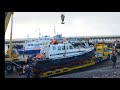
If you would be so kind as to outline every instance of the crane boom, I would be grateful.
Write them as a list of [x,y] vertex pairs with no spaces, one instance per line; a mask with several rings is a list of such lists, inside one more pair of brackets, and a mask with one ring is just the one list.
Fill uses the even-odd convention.
[[14,60],[14,58],[18,57],[18,56],[17,52],[13,53],[12,52],[16,51],[12,49],[12,36],[13,22],[13,12],[5,12],[5,34],[8,26],[8,22],[9,23],[11,17],[11,26],[10,39],[10,46],[7,52],[7,54],[9,58],[9,59]]
[[12,13],[14,12],[5,12],[5,33],[7,28],[11,15],[14,14]]

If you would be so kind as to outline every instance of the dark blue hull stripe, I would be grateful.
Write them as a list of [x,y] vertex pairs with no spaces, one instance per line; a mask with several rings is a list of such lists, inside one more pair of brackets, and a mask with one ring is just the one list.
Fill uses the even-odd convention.
[[21,54],[36,54],[40,53],[40,50],[26,50],[23,52],[22,50],[18,50],[18,53]]

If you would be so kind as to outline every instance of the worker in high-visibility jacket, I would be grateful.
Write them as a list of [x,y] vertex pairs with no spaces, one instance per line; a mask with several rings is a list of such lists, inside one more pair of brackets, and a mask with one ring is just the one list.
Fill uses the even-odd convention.
[[43,56],[41,54],[37,54],[36,57],[36,59],[39,59]]

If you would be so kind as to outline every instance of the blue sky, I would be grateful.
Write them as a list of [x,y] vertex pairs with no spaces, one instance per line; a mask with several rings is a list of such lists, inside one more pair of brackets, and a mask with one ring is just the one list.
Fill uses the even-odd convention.
[[[13,24],[14,22],[13,29],[13,39],[22,38],[27,38],[27,34],[29,34],[29,37],[33,38],[37,38],[39,36],[39,32],[38,28],[40,28],[40,30],[41,36],[48,35],[52,37],[54,34],[54,24],[56,27],[56,32],[59,34],[64,34],[62,35],[66,37],[77,36],[93,36],[116,35],[120,35],[120,12],[64,12],[65,16],[65,24],[61,24],[61,17],[60,19],[61,12],[15,12],[13,17],[14,19]],[[5,35],[5,39],[9,39],[10,37],[11,22],[9,22],[7,30]]]

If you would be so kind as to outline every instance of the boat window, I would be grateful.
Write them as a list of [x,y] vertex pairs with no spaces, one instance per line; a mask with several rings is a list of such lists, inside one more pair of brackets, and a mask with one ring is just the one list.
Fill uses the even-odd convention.
[[46,45],[46,43],[43,44]]
[[43,45],[47,44],[45,43],[44,41]]
[[100,50],[99,51],[103,49],[99,48],[96,50]]
[[67,51],[68,50],[68,46],[66,46]]
[[33,44],[30,45],[33,46]]
[[30,46],[30,44],[27,45]]
[[58,50],[61,50],[61,46],[58,46]]
[[74,48],[70,45],[69,48],[72,49]]
[[65,50],[65,46],[62,46],[62,50]]
[[57,47],[53,46],[53,50],[56,50],[56,48]]

